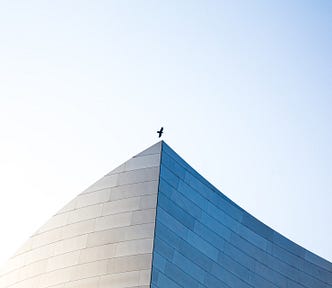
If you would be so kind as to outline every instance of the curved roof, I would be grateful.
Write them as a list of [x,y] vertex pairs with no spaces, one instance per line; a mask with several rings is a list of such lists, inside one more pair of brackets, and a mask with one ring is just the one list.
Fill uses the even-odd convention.
[[262,223],[234,203],[208,182],[184,161],[165,142],[159,142],[129,160],[103,177],[72,200],[38,230],[14,256],[9,260],[0,273],[0,288],[30,288],[116,287],[120,288],[175,287],[294,287],[321,288],[332,287],[332,264],[294,243]]
[[234,203],[207,181],[174,152],[168,145],[164,144],[162,150],[161,167],[155,233],[152,287],[308,287],[332,287],[332,263],[314,254],[286,238],[261,222]]

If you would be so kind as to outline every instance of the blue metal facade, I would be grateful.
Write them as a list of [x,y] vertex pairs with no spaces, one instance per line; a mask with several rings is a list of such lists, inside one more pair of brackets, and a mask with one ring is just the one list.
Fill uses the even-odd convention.
[[180,288],[213,287],[234,287],[238,288],[251,287],[327,288],[332,286],[332,264],[299,246],[281,235],[256,219],[234,203],[215,188],[185,162],[168,146],[164,142],[162,147],[154,247],[153,256],[151,287],[167,288],[174,287]]

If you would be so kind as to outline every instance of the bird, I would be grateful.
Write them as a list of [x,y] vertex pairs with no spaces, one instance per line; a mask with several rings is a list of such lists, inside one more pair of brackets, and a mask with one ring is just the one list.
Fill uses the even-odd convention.
[[163,133],[163,129],[165,128],[161,127],[159,131],[156,132],[160,135],[159,136],[158,138],[160,138],[161,137]]

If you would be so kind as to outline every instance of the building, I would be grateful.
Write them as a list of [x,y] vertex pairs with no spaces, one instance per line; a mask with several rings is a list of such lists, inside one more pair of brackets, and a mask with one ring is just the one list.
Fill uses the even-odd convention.
[[109,173],[80,194],[42,226],[8,262],[0,273],[0,288],[75,288],[101,288],[108,287],[125,288],[170,287],[187,288],[234,287],[238,288],[253,287],[323,288],[332,287],[332,264],[299,246],[256,219],[234,203],[215,188],[184,161],[165,142],[159,142],[134,157]]

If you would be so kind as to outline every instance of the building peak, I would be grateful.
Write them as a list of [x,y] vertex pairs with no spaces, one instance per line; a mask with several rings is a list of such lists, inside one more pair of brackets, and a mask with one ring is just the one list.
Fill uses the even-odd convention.
[[77,196],[41,227],[7,263],[0,274],[0,288],[39,288],[110,287],[133,288],[204,287],[208,288],[227,287],[332,287],[332,264],[294,243],[264,224],[242,209],[220,192],[199,174],[162,140],[139,153],[110,172]]

